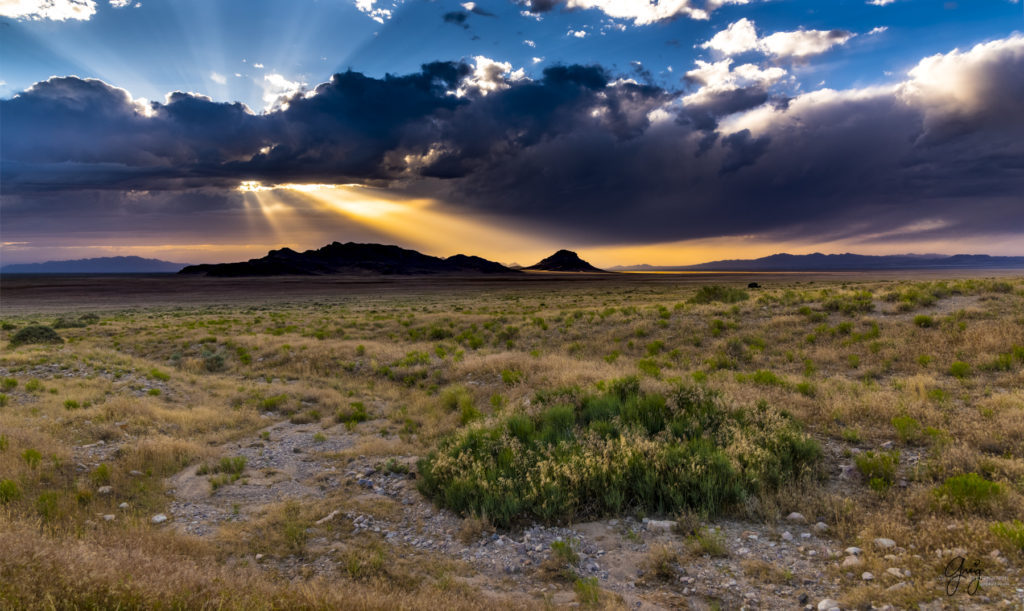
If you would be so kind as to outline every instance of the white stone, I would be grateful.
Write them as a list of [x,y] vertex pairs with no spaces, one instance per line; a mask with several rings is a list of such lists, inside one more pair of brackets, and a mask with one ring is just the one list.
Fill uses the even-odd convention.
[[333,510],[327,515],[320,519],[315,522],[316,525],[321,525],[331,520],[341,512],[338,510]]
[[819,602],[817,607],[818,611],[829,611],[840,608],[840,603],[834,599],[826,598]]
[[653,529],[658,529],[667,531],[671,531],[675,525],[675,522],[670,520],[651,520],[647,522],[648,528]]
[[793,540],[793,536],[790,532],[786,531],[782,533],[781,538],[786,541],[791,541]]
[[796,512],[792,512],[786,517],[787,521],[799,523],[806,523],[806,518],[800,513]]
[[103,515],[103,520],[108,521],[112,521],[115,519],[115,515],[111,514],[107,514]]
[[870,572],[866,572],[862,573],[862,580],[867,581],[875,580],[874,579],[874,575]]
[[848,568],[853,568],[861,566],[864,562],[859,557],[854,555],[850,555],[845,558],[841,564],[841,567],[845,569]]
[[97,489],[97,494],[102,495],[109,495],[113,493],[113,490],[112,486],[106,485],[107,486],[102,486]]
[[151,519],[152,524],[160,524],[167,521],[168,519],[166,515],[161,513],[154,515]]
[[875,546],[882,549],[890,549],[896,547],[896,542],[892,539],[880,537],[875,539],[874,542]]
[[129,504],[126,502],[121,502],[118,507],[123,510],[127,510],[129,508]]
[[813,528],[815,532],[819,533],[823,533],[827,531],[829,527],[825,523],[821,522],[817,522]]
[[860,555],[862,552],[861,548],[857,547],[849,547],[845,549],[845,553],[848,555]]
[[903,578],[903,573],[899,568],[891,567],[886,570],[886,573],[893,576],[897,578]]

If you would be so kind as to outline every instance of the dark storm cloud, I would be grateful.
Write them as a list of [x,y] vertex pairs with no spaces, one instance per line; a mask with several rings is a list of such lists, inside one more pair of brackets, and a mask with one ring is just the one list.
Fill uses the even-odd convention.
[[[619,78],[596,66],[554,66],[535,81],[524,78],[505,64],[477,58],[476,63],[433,63],[410,75],[373,78],[354,72],[339,74],[309,93],[294,96],[284,109],[262,114],[190,94],[174,94],[165,102],[142,106],[125,92],[100,82],[70,77],[43,82],[11,100],[0,101],[5,214],[14,209],[19,223],[34,213],[59,225],[55,210],[89,214],[91,205],[111,207],[111,197],[78,198],[75,191],[105,189],[181,192],[219,186],[232,189],[241,179],[270,182],[376,182],[420,196],[434,196],[456,207],[544,223],[583,242],[646,242],[741,234],[822,240],[875,235],[968,235],[1010,231],[1024,226],[1024,112],[1024,36],[923,60],[904,82],[889,87],[841,92],[826,90],[775,100],[764,86],[734,87],[704,83],[700,91],[672,91]],[[209,206],[228,213],[242,204],[239,197],[186,205],[182,198],[161,198],[161,215],[179,205],[182,215]],[[124,215],[139,210],[126,203],[113,208]],[[918,219],[933,221],[914,230]]]

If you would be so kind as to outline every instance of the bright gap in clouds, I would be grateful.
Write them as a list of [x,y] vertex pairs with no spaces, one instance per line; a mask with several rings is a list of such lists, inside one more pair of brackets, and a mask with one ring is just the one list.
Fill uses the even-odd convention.
[[402,247],[415,249],[430,255],[445,257],[457,254],[474,255],[503,262],[540,260],[558,247],[556,241],[484,216],[450,211],[438,201],[424,198],[401,199],[383,190],[356,184],[264,184],[258,181],[244,181],[236,188],[255,204],[247,207],[250,214],[259,216],[272,229],[278,244],[302,244],[302,248],[316,248],[334,240],[348,241],[344,234],[330,236],[324,234],[325,225],[314,220],[326,214],[327,223],[332,215],[349,226],[357,225]]

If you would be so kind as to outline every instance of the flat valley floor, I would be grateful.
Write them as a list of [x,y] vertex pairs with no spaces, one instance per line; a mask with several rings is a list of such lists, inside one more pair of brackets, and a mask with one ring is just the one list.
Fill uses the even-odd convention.
[[167,276],[5,276],[0,289],[0,608],[595,608],[685,609],[1024,608],[1024,273],[968,271],[717,274],[524,274],[515,278],[347,277],[214,279]]

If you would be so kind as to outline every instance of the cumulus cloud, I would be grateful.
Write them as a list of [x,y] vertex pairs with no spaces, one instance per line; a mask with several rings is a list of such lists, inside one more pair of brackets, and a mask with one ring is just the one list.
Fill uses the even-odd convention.
[[866,35],[877,35],[885,32],[888,30],[888,26],[879,26],[871,29]]
[[745,17],[731,24],[724,30],[717,33],[709,40],[701,45],[702,48],[715,50],[725,55],[735,55],[760,48],[760,40],[756,30],[754,22]]
[[265,104],[266,110],[272,110],[286,105],[290,99],[305,88],[306,84],[299,81],[291,81],[279,74],[275,73],[265,74],[262,84],[263,92],[262,98]]
[[114,8],[125,8],[131,6],[133,0],[109,0],[110,6]]
[[160,209],[182,215],[210,205],[226,218],[241,205],[233,200],[195,202],[169,194],[233,188],[241,181],[387,184],[411,196],[438,198],[453,207],[557,228],[565,238],[594,243],[650,242],[742,234],[818,241],[892,235],[892,228],[933,239],[998,234],[1024,227],[1024,209],[1019,204],[1024,185],[1024,116],[1018,110],[1024,95],[1024,36],[1016,36],[923,59],[897,84],[858,89],[813,91],[790,98],[768,95],[767,88],[787,77],[782,68],[733,63],[731,58],[698,64],[686,77],[701,88],[694,95],[616,77],[599,66],[550,66],[535,81],[522,77],[512,65],[489,58],[429,64],[411,75],[372,78],[355,72],[340,73],[307,92],[298,91],[263,114],[188,93],[173,93],[164,103],[147,103],[101,81],[65,77],[49,79],[0,104],[6,127],[0,134],[0,174],[5,186],[5,231],[16,241],[21,223],[72,219],[110,208],[119,191],[167,192]]
[[217,83],[222,85],[226,84],[227,80],[225,76],[214,71],[210,73],[209,78],[213,81]]
[[1,0],[0,5],[0,16],[18,19],[63,21],[70,20],[89,20],[96,12],[96,5],[94,0]]
[[402,2],[402,0],[392,0],[390,7],[378,6],[379,0],[355,0],[355,7],[361,12],[365,14],[375,21],[382,24],[387,20],[392,18],[396,6]]
[[702,2],[693,0],[521,0],[529,9],[528,14],[541,14],[562,6],[567,9],[591,9],[598,10],[612,18],[632,21],[634,25],[641,26],[674,19],[678,17],[686,17],[697,20],[708,20],[712,12],[728,4],[747,4],[752,0],[707,0]]
[[709,40],[701,45],[702,48],[711,49],[727,56],[737,55],[749,51],[757,51],[778,58],[804,58],[823,53],[835,46],[844,44],[854,37],[854,33],[844,30],[800,30],[785,32],[778,32],[759,38],[753,21],[743,18],[717,33]]
[[521,68],[513,70],[511,63],[496,61],[485,56],[475,56],[474,60],[475,64],[472,70],[463,78],[455,92],[456,96],[463,97],[473,94],[484,95],[509,88],[515,83],[526,79],[525,71]]

